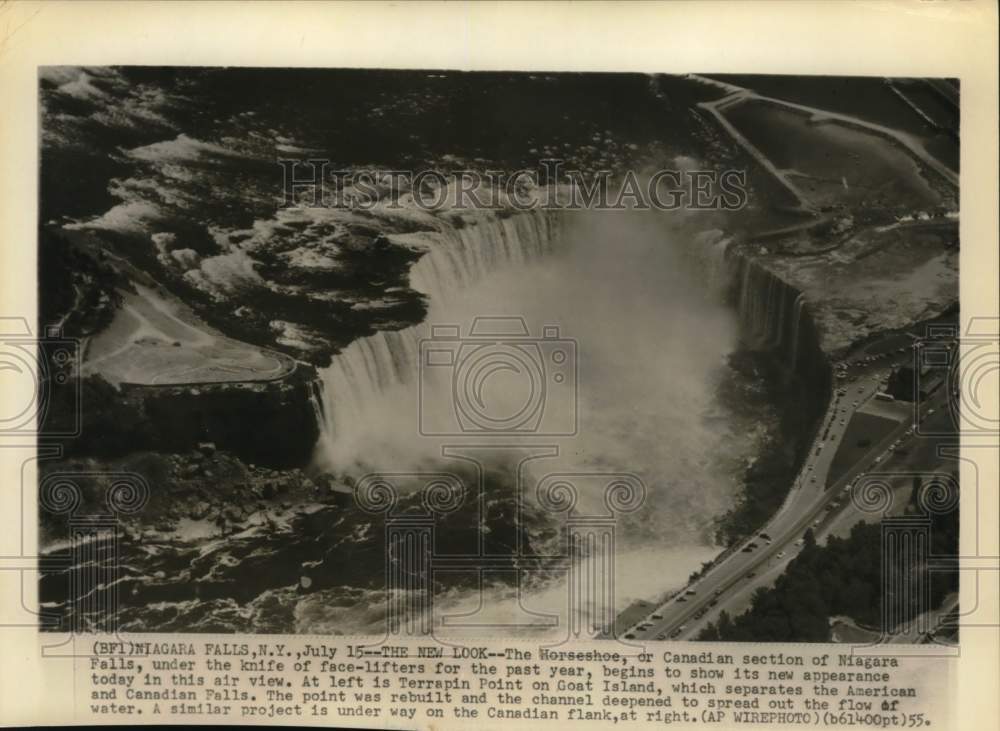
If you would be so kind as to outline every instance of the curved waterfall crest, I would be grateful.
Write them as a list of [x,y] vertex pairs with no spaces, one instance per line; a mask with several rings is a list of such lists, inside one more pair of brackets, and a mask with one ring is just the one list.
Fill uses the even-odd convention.
[[460,229],[442,220],[439,232],[424,234],[417,246],[427,251],[412,267],[410,273],[410,286],[427,296],[434,303],[445,301],[499,269],[524,263],[537,258],[551,251],[560,228],[557,216],[540,211],[500,216],[494,213],[478,213],[473,223],[465,220]]
[[[712,297],[728,292],[740,319],[743,340],[752,347],[774,352],[790,373],[798,373],[803,367],[812,368],[820,351],[820,345],[804,294],[756,258],[734,245],[734,239],[719,229],[708,229],[692,237],[686,251],[701,273]],[[805,365],[802,358],[808,352],[809,356]]]
[[[440,218],[437,231],[391,236],[391,240],[426,251],[410,269],[410,287],[425,295],[430,303],[439,304],[447,301],[494,272],[538,259],[553,251],[560,239],[561,223],[558,215],[541,211],[520,213],[479,212],[471,222],[465,217],[459,227]],[[412,382],[417,377],[419,345],[423,330],[420,324],[399,330],[378,332],[354,341],[333,358],[330,366],[322,370],[322,427],[317,457],[322,460],[341,429],[363,414],[365,405],[393,386]]]
[[[714,228],[691,237],[682,255],[694,260],[714,298],[729,289],[740,321],[743,339],[751,346],[773,352],[791,376],[817,383],[828,381],[829,364],[823,351],[804,294],[737,246],[723,232]],[[410,286],[425,295],[432,306],[447,304],[489,276],[505,269],[513,269],[553,253],[558,247],[564,223],[559,215],[549,212],[533,211],[522,213],[481,212],[464,216],[456,225],[442,218],[437,221],[437,230],[393,235],[397,243],[426,252],[410,268]],[[427,336],[427,325],[422,323],[399,330],[380,331],[351,343],[321,372],[322,386],[318,410],[323,423],[316,458],[325,468],[336,464],[338,439],[350,433],[354,422],[363,421],[374,403],[385,401],[386,394],[394,392],[401,398],[410,392],[419,375],[420,342]]]

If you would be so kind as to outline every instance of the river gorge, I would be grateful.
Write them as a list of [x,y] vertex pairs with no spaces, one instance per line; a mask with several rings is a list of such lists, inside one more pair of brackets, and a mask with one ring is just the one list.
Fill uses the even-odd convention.
[[[718,521],[740,497],[742,481],[763,452],[784,450],[787,470],[795,462],[794,443],[774,395],[823,382],[826,363],[801,295],[744,254],[720,229],[701,230],[698,218],[647,213],[483,213],[459,228],[442,219],[438,231],[391,235],[391,243],[423,252],[410,269],[410,285],[429,300],[425,323],[359,338],[341,352],[283,407],[317,419],[316,438],[297,428],[295,437],[314,444],[311,457],[297,462],[314,484],[341,484],[335,503],[313,497],[276,517],[241,516],[233,534],[213,537],[205,519],[182,518],[181,531],[123,541],[127,567],[120,620],[125,627],[362,633],[381,633],[391,593],[381,575],[388,516],[359,510],[349,493],[371,475],[388,475],[404,512],[418,504],[426,475],[453,474],[465,482],[462,507],[438,518],[436,551],[445,556],[480,550],[477,524],[486,529],[490,555],[531,557],[564,553],[567,514],[540,503],[534,487],[551,475],[573,475],[574,515],[601,515],[607,481],[616,475],[632,475],[642,483],[641,506],[617,518],[614,607],[674,590],[723,548],[716,546]],[[546,346],[542,328],[558,327],[558,341],[573,346],[572,391],[545,390],[545,422],[535,431],[496,433],[455,423],[456,367],[428,373],[421,368],[421,342],[433,343],[431,326],[449,325],[468,335],[477,316],[520,321],[529,331],[500,334],[501,352],[524,342]],[[566,610],[566,569],[485,570],[479,575],[468,567],[435,580],[434,619],[466,617],[452,632],[510,625],[536,633]],[[221,414],[249,413],[238,402],[275,389],[276,384],[238,389],[226,385],[179,388],[164,402],[161,387],[129,386],[128,393],[149,421],[178,428],[179,414],[198,412],[202,427],[186,431],[226,449],[240,442],[238,426],[213,423],[225,391],[232,403]],[[503,367],[480,386],[482,415],[514,413],[531,401],[531,372]],[[264,443],[288,439],[291,434],[279,413],[248,425]],[[539,364],[540,378],[551,378],[552,362]],[[568,422],[573,428],[550,434],[544,428]],[[174,419],[154,419],[170,403]],[[822,391],[810,391],[820,407]]]

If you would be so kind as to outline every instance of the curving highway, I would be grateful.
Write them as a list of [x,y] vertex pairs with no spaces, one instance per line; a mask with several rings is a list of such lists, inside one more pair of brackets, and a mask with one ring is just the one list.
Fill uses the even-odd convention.
[[[827,488],[828,477],[834,456],[855,413],[868,407],[888,369],[881,367],[852,381],[838,383],[817,435],[783,505],[760,531],[723,557],[696,582],[650,612],[645,619],[628,627],[618,628],[617,635],[626,641],[691,639],[725,608],[731,615],[746,609],[755,589],[773,584],[787,562],[802,548],[804,532],[811,527],[820,535],[837,510],[850,502],[850,488],[855,479],[881,462],[896,441],[917,438],[913,433],[913,418],[904,419]],[[945,407],[946,391],[942,388],[918,407],[920,420],[932,409]],[[822,439],[829,425],[827,439]]]

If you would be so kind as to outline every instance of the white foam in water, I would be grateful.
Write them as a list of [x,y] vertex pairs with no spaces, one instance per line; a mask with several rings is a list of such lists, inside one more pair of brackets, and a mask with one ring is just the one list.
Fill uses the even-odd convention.
[[[323,372],[326,427],[317,455],[317,464],[332,471],[357,475],[373,472],[402,472],[445,465],[440,446],[457,442],[455,438],[421,436],[418,426],[454,424],[454,369],[442,368],[438,377],[424,380],[423,414],[418,414],[419,341],[429,336],[431,324],[458,325],[464,337],[477,316],[522,317],[534,337],[546,326],[558,326],[560,337],[577,341],[579,434],[533,441],[559,446],[559,457],[531,462],[534,479],[550,472],[635,473],[647,485],[647,502],[618,526],[619,570],[617,597],[648,597],[684,583],[689,573],[715,552],[709,538],[713,519],[728,508],[739,486],[740,468],[757,449],[755,425],[728,412],[717,396],[719,380],[729,376],[724,357],[737,347],[737,315],[716,296],[705,296],[709,286],[675,242],[697,233],[685,230],[685,222],[629,212],[580,214],[562,225],[557,242],[543,214],[522,215],[443,233],[413,269],[412,286],[430,295],[430,313],[424,324],[396,333],[383,332],[353,343]],[[504,408],[523,399],[522,384],[508,374],[493,377],[487,388],[488,405]],[[603,509],[603,495],[583,490],[576,508],[582,515]],[[565,590],[557,580],[535,598],[549,606]],[[450,596],[447,602],[461,607],[480,598]],[[704,255],[714,260],[725,252],[709,244]],[[504,613],[503,602],[495,601],[492,611]],[[546,402],[546,408],[570,408]]]

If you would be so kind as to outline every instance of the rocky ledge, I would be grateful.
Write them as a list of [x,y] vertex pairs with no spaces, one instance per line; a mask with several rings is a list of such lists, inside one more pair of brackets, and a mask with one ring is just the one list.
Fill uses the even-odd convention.
[[180,453],[193,449],[200,443],[211,442],[249,461],[276,468],[303,467],[311,460],[319,432],[320,423],[317,375],[311,367],[300,364],[292,374],[282,379],[270,381],[168,386],[144,386],[123,384],[117,389],[101,378],[93,375],[81,383],[81,435],[67,444],[68,455],[90,455],[112,458],[143,450]]

